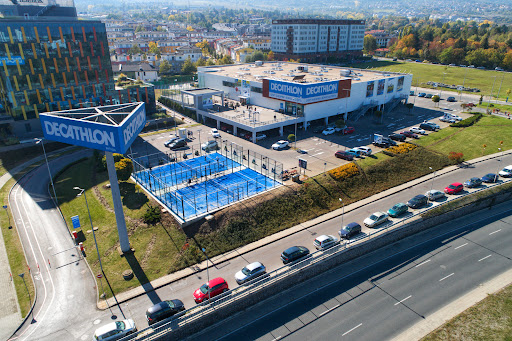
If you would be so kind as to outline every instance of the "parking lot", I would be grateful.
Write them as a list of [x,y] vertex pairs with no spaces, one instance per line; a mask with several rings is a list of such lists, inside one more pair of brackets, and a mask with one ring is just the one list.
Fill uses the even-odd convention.
[[[230,141],[250,150],[254,151],[283,163],[284,169],[298,169],[298,159],[307,160],[306,175],[313,176],[348,162],[335,157],[334,153],[339,150],[345,150],[359,146],[369,146],[374,153],[382,149],[372,145],[372,135],[376,133],[386,136],[394,132],[399,132],[418,125],[424,121],[431,121],[437,123],[442,129],[450,124],[438,120],[445,113],[452,113],[466,118],[470,114],[461,114],[460,102],[447,102],[446,98],[456,94],[443,91],[442,100],[437,105],[430,99],[414,96],[409,97],[409,102],[415,104],[411,112],[404,106],[397,106],[391,113],[387,113],[381,118],[374,116],[370,111],[356,122],[349,122],[355,129],[354,133],[343,135],[339,132],[334,134],[325,136],[321,133],[313,133],[316,127],[309,127],[307,131],[297,128],[297,143],[291,143],[287,149],[277,151],[271,149],[271,145],[279,140],[287,138],[288,134],[294,133],[294,126],[287,127],[283,137],[267,134],[266,138],[254,144],[243,138],[221,131],[221,139]],[[136,141],[132,147],[134,153],[153,153],[157,150],[169,152],[168,148],[164,147],[164,142],[176,133],[172,131],[148,136]],[[200,144],[213,139],[211,132],[212,127],[201,125],[186,128],[193,133],[189,138],[187,147],[180,149],[177,153],[191,154],[199,149]],[[420,92],[430,92],[422,88]],[[430,90],[433,94],[439,92]]]

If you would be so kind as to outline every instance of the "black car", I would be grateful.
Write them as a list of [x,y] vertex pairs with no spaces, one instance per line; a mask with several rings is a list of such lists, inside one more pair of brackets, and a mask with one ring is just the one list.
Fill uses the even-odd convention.
[[177,140],[181,138],[178,137],[172,137],[164,143],[164,146],[167,147]]
[[485,175],[480,179],[484,182],[487,183],[494,183],[498,181],[499,177],[499,175],[494,173],[489,173]]
[[171,143],[168,147],[171,149],[175,149],[183,147],[185,147],[187,144],[186,140],[182,138],[179,139]]
[[147,309],[146,314],[146,318],[150,326],[155,323],[166,319],[185,309],[184,303],[182,301],[175,299],[171,300],[168,300],[160,302]]
[[412,131],[404,131],[400,132],[400,134],[410,138],[418,139],[420,138],[419,135],[416,134],[411,132]]
[[373,144],[379,147],[386,148],[392,146],[396,146],[397,144],[396,142],[387,137],[382,137],[381,142],[379,143],[374,141]]
[[300,246],[294,246],[287,249],[281,254],[281,258],[284,264],[286,264],[305,257],[309,255],[309,251],[306,247]]
[[387,136],[389,137],[389,138],[396,141],[404,142],[406,140],[406,136],[398,133],[393,133]]
[[340,238],[349,239],[353,236],[358,234],[361,233],[361,227],[357,222],[352,222],[342,227],[338,233],[339,233]]
[[424,130],[431,131],[437,131],[441,128],[436,124],[431,122],[423,122],[425,123],[421,123],[419,127]]
[[318,127],[314,127],[313,132],[314,133],[322,133],[322,131],[326,128],[323,126],[316,126]]
[[406,205],[412,208],[418,208],[427,205],[428,201],[428,199],[425,195],[419,194],[421,195],[417,195],[409,200]]
[[474,188],[479,186],[482,184],[482,180],[481,179],[477,177],[474,177],[464,182],[464,186],[468,188]]

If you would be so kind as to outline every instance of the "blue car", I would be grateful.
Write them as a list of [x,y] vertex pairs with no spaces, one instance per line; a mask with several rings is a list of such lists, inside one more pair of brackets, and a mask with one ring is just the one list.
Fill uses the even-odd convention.
[[418,97],[425,97],[426,95],[426,93],[420,93],[419,92]]
[[485,175],[480,179],[484,182],[487,183],[494,183],[498,181],[499,177],[499,175],[494,173],[489,173]]
[[480,186],[482,183],[482,179],[481,179],[477,177],[474,177],[464,182],[464,186],[468,188],[474,188]]
[[408,207],[407,205],[402,203],[397,203],[399,204],[396,204],[391,208],[387,212],[389,216],[393,217],[397,217],[407,212],[408,212]]

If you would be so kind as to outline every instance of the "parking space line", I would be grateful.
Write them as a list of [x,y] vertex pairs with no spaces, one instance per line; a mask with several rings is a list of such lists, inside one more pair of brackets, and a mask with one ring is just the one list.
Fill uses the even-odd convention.
[[456,249],[460,248],[468,244],[469,243],[464,243],[466,244],[463,244],[455,248]]
[[344,333],[344,334],[341,335],[344,336],[356,329],[362,325],[362,323],[360,323],[360,324]]
[[427,260],[421,263],[416,265],[415,267],[418,267],[431,261],[430,259],[428,260]]
[[439,282],[440,282],[452,276],[453,275],[455,274],[453,273],[451,273],[451,274],[440,279]]
[[478,262],[479,262],[488,258],[492,256],[493,255],[489,255],[485,257],[478,260]]
[[409,295],[409,296],[405,298],[398,302],[397,302],[394,304],[395,306],[402,303],[403,302],[412,297],[412,295]]
[[501,229],[499,229],[493,232],[489,233],[489,235],[492,235],[493,234],[501,231]]

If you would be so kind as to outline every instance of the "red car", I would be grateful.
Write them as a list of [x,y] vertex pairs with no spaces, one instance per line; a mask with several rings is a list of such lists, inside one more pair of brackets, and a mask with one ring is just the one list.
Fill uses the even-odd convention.
[[462,183],[460,183],[456,182],[451,184],[444,189],[444,192],[447,194],[454,194],[458,193],[462,191],[464,187]]
[[335,157],[346,160],[351,161],[352,161],[354,157],[353,154],[343,151],[338,151],[335,153]]
[[417,134],[413,133],[410,131],[403,131],[401,132],[400,133],[400,134],[405,135],[407,137],[417,139],[420,137]]
[[[228,284],[223,278],[219,277],[211,280],[207,283],[203,285],[194,292],[193,296],[196,303],[200,303],[206,300],[210,297],[211,298],[229,290]],[[210,295],[207,293],[210,292]]]
[[342,129],[342,134],[348,134],[353,133],[355,132],[355,128],[353,127],[346,127]]

